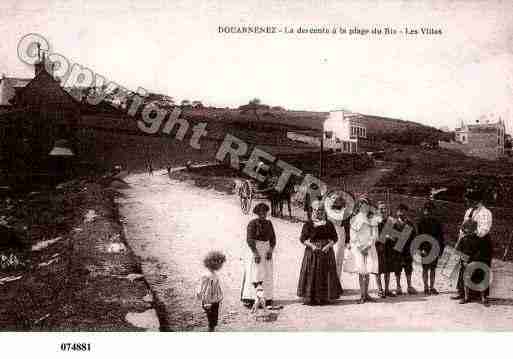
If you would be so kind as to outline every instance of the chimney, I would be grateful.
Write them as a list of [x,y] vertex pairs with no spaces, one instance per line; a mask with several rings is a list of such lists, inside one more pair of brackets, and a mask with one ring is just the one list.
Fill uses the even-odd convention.
[[35,69],[35,73],[34,75],[36,76],[43,70],[45,65],[43,64],[45,63],[44,52],[42,54],[41,50],[40,45],[41,44],[37,43],[37,52],[38,60],[34,65]]

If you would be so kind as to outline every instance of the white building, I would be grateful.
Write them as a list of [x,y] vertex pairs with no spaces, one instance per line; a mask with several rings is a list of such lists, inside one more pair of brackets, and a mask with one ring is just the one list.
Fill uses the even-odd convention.
[[462,121],[461,126],[455,129],[455,142],[452,143],[440,141],[439,143],[441,147],[458,150],[468,155],[494,160],[505,154],[505,126],[504,122],[500,116],[492,114],[482,116],[474,123],[466,124]]
[[336,151],[343,152],[358,152],[358,140],[367,137],[366,128],[360,121],[361,115],[344,110],[335,110],[330,112],[328,118],[324,123],[325,139],[325,146]]
[[[330,112],[324,124],[324,148],[333,150],[336,152],[344,152],[349,153],[358,152],[358,143],[359,139],[363,139],[367,137],[366,128],[359,120],[362,115],[343,110],[330,111]],[[320,146],[320,139],[318,138],[297,133],[292,132],[288,132],[287,137],[293,140],[318,146]]]

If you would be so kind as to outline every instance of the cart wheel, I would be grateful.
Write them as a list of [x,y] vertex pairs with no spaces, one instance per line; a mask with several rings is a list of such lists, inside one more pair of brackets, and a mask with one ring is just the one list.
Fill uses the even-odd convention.
[[251,208],[252,198],[252,192],[248,182],[246,181],[242,183],[239,194],[241,203],[241,209],[244,214],[248,214]]

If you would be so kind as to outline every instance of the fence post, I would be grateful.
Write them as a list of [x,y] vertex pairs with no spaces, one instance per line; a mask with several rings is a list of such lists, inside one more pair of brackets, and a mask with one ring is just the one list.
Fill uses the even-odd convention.
[[512,243],[513,239],[513,231],[510,231],[509,234],[509,240],[504,252],[503,259],[503,261],[505,261]]

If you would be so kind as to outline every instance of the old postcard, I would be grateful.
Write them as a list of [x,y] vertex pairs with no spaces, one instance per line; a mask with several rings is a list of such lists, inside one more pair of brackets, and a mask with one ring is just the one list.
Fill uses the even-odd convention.
[[[0,330],[7,332],[85,332],[192,331],[196,332],[507,331],[513,330],[513,156],[511,139],[513,108],[513,4],[506,1],[345,1],[313,0],[230,1],[212,0],[178,1],[12,1],[0,3],[0,234]],[[56,350],[64,352],[95,352],[92,340],[62,340]]]

